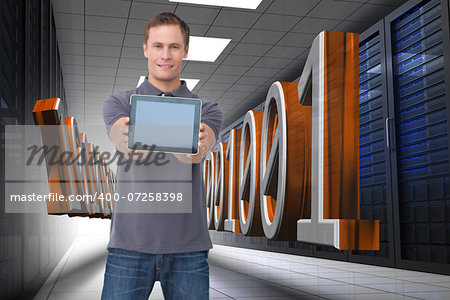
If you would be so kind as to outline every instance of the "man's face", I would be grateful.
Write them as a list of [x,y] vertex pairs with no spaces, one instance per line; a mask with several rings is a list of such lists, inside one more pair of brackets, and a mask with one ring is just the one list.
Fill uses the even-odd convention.
[[182,59],[187,57],[188,47],[185,47],[184,39],[180,27],[177,25],[159,25],[161,26],[151,27],[149,31],[149,37],[147,43],[143,44],[144,55],[148,60],[149,79],[152,79],[156,82],[162,82],[169,83],[175,81],[179,81],[182,65]]

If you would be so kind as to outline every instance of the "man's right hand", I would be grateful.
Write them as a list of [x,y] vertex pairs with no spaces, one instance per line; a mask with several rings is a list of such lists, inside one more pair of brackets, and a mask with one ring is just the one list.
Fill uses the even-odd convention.
[[111,140],[116,146],[117,149],[124,154],[127,159],[128,159],[128,155],[131,151],[128,148],[128,143],[129,121],[129,117],[122,117],[117,120],[111,127],[109,136]]

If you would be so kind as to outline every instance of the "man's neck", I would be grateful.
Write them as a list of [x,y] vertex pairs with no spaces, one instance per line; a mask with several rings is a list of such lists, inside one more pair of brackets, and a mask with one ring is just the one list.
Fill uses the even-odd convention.
[[182,84],[180,80],[176,80],[168,82],[163,81],[159,81],[153,80],[154,79],[149,76],[148,78],[148,82],[156,88],[165,93],[173,92],[177,90],[181,87]]

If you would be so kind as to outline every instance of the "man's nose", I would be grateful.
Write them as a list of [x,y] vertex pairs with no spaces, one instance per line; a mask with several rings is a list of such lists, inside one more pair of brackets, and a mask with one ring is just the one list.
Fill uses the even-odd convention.
[[169,59],[171,58],[170,49],[169,47],[164,47],[163,49],[162,58],[165,59]]

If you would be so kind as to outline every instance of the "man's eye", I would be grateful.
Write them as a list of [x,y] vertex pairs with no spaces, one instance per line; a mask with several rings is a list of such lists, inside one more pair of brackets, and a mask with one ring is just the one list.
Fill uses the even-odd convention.
[[159,48],[161,48],[161,45],[154,45],[154,47]]
[[177,49],[180,47],[178,46],[172,46],[172,48]]

